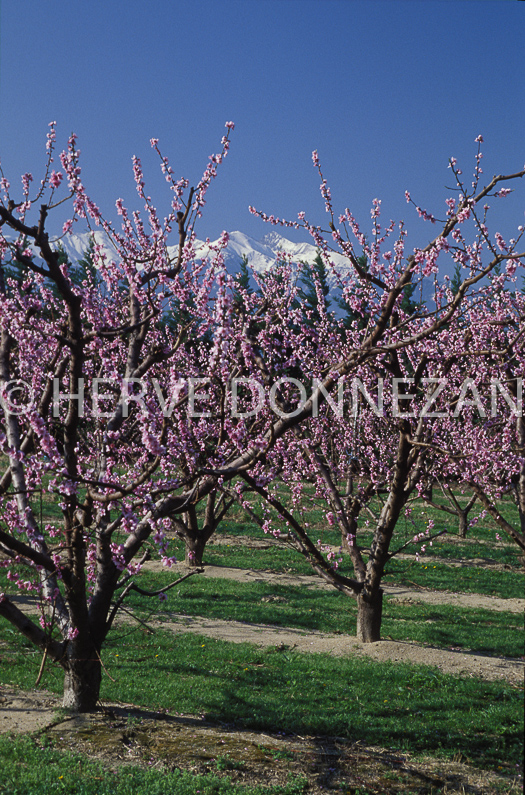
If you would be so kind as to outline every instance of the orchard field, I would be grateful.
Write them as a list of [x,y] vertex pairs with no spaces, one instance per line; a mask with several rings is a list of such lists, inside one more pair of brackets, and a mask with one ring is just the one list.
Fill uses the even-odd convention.
[[[447,529],[418,560],[413,551],[393,560],[384,578],[385,598],[382,641],[370,645],[356,642],[356,601],[326,585],[294,549],[262,532],[239,507],[232,510],[204,552],[204,571],[163,592],[160,600],[133,592],[103,653],[102,712],[71,718],[60,711],[61,673],[50,665],[45,666],[35,690],[43,657],[4,625],[0,625],[2,677],[0,793],[134,793],[325,792],[364,793],[519,792],[521,787],[523,715],[523,571],[517,546],[501,538],[489,517],[472,525],[465,539],[459,538],[453,519],[417,500],[399,538],[433,518],[436,531]],[[182,562],[168,570],[152,560],[139,580],[143,590],[160,591],[188,571]],[[323,546],[337,549],[338,535],[323,523],[323,514],[312,509],[309,519]],[[184,560],[183,545],[171,536],[169,553]],[[370,539],[364,523],[357,542],[365,547]],[[349,566],[343,554],[342,573]]]
[[[525,358],[522,218],[491,211],[522,185],[525,169],[484,178],[481,134],[475,138],[472,179],[449,157],[446,190],[431,213],[404,191],[409,208],[432,232],[421,233],[381,216],[381,200],[373,199],[366,232],[347,206],[336,210],[317,150],[311,154],[326,222],[281,219],[250,206],[260,221],[308,234],[315,245],[315,260],[300,263],[282,251],[265,271],[256,272],[245,258],[235,274],[228,270],[228,232],[198,253],[195,227],[204,212],[207,192],[227,154],[235,124],[230,121],[196,185],[176,176],[156,137],[149,140],[167,192],[159,209],[151,202],[140,158],[132,157],[135,200],[116,199],[113,221],[85,191],[75,133],[59,151],[55,121],[48,128],[40,180],[27,171],[15,186],[0,169],[0,650],[1,663],[0,795],[140,795],[202,793],[285,795],[304,793],[517,793],[522,782],[523,686],[523,554],[525,550],[525,422],[522,407]],[[88,246],[71,259],[61,242],[81,227]]]

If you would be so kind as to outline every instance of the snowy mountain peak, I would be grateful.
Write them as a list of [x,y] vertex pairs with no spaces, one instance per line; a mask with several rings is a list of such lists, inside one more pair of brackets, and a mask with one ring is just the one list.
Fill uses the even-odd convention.
[[[271,231],[259,240],[253,238],[238,230],[230,232],[228,245],[224,253],[224,260],[227,271],[232,274],[237,273],[243,258],[246,257],[249,265],[254,271],[264,272],[273,266],[280,251],[285,252],[293,262],[313,263],[318,251],[315,246],[308,243],[295,243],[285,238],[276,231]],[[82,257],[88,246],[90,237],[88,233],[68,235],[62,240],[62,244],[72,262],[78,261]],[[102,231],[95,231],[95,237],[96,243],[102,246],[109,260],[116,258],[116,253]],[[348,261],[342,255],[334,254],[332,258],[337,269],[342,274],[348,271]],[[195,246],[197,259],[208,255],[209,247],[205,241],[197,240]],[[174,246],[168,249],[169,253],[175,256],[178,247]],[[212,245],[218,242],[213,240]]]
[[282,249],[281,243],[290,243],[277,232],[276,231],[272,231],[263,236],[260,242],[268,246],[274,250],[278,249]]

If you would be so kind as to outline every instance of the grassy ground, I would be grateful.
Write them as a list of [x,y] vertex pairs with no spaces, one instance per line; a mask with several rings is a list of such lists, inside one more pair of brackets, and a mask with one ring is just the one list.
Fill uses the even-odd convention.
[[[399,585],[416,585],[436,590],[448,590],[482,594],[504,598],[523,598],[523,576],[517,565],[506,570],[485,568],[479,566],[466,566],[458,577],[458,568],[434,559],[438,557],[446,557],[440,553],[446,549],[447,553],[453,552],[454,559],[463,559],[467,561],[473,557],[469,547],[466,551],[450,550],[444,544],[436,549],[435,554],[425,555],[423,561],[393,559],[388,563],[384,579],[384,583]],[[211,544],[206,552],[205,559],[208,564],[248,568],[259,570],[275,570],[304,575],[312,574],[311,566],[293,549],[273,545],[268,549],[245,548],[234,545],[217,545]],[[345,555],[339,569],[342,574],[352,577],[352,568]],[[173,545],[173,553],[183,559],[183,551],[181,545]]]
[[[102,699],[119,700],[156,710],[166,709],[184,713],[203,714],[209,720],[226,722],[239,728],[275,731],[305,735],[334,735],[369,743],[452,758],[459,752],[479,766],[497,770],[498,766],[512,769],[519,762],[523,700],[523,692],[502,682],[482,682],[471,678],[447,675],[425,666],[298,653],[276,649],[260,650],[250,644],[232,644],[195,635],[177,636],[159,630],[151,634],[142,629],[126,629],[116,633],[107,645],[103,659],[108,675],[104,679]],[[18,652],[5,658],[9,663],[3,678],[8,682],[26,688],[34,684],[40,660],[18,641]],[[60,672],[50,666],[44,680],[46,687],[59,693],[62,685]]]
[[[324,631],[356,636],[356,601],[334,590],[320,592],[313,588],[298,587],[261,582],[234,582],[229,579],[200,579],[169,593],[166,604],[169,612],[191,616],[199,616]],[[386,596],[382,629],[383,638],[418,642],[440,647],[454,647],[485,654],[519,657],[523,656],[523,619],[519,614],[444,605],[402,604]],[[144,618],[152,611],[152,600],[133,593],[128,603]],[[166,573],[148,574],[142,577],[143,586],[156,590],[166,583]],[[155,607],[155,612],[162,616],[163,610]]]
[[44,742],[36,742],[27,737],[13,739],[0,736],[0,793],[7,795],[48,795],[52,793],[63,793],[67,795],[167,795],[192,795],[197,792],[203,795],[282,795],[301,795],[304,791],[304,782],[297,779],[282,787],[252,787],[238,786],[228,778],[212,774],[198,775],[176,769],[172,771],[151,769],[128,765],[124,770],[109,770],[103,764],[87,760],[83,755],[59,752]]
[[[240,729],[322,737],[330,736],[447,760],[461,757],[479,768],[514,775],[521,762],[523,723],[523,691],[510,685],[444,674],[431,667],[299,653],[275,648],[263,650],[247,644],[232,644],[195,635],[174,635],[157,629],[153,635],[138,626],[116,629],[104,649],[103,700],[133,703],[149,709],[202,715],[214,723],[225,722]],[[127,768],[123,774],[46,746],[46,740],[0,738],[0,793],[42,795],[55,791],[84,795],[140,795],[201,793],[295,795],[304,791],[304,781],[297,777],[278,788],[248,788],[218,775],[219,767],[201,776],[189,772]],[[336,592],[264,583],[194,578],[171,592],[163,605],[132,593],[128,605],[141,618],[167,610],[173,613],[263,623],[355,635],[355,601]],[[386,583],[506,597],[524,597],[516,547],[495,541],[496,528],[486,520],[472,528],[466,542],[435,541],[421,562],[394,559],[389,565]],[[523,654],[523,623],[515,613],[422,604],[401,604],[386,598],[383,622],[383,637],[518,658]],[[311,575],[310,567],[295,551],[284,548],[253,549],[232,544],[210,546],[204,558],[211,564]],[[0,623],[1,681],[28,689],[35,684],[42,656],[7,625]],[[400,544],[431,516],[438,530],[446,525],[455,529],[455,519],[419,506],[424,512],[400,527]],[[229,518],[223,530],[230,536],[266,537],[238,513]],[[338,544],[338,534],[325,527],[322,514],[311,511],[315,535],[325,543]],[[61,673],[47,664],[41,685],[59,694],[62,687]],[[157,589],[174,578],[168,572],[144,575],[141,585]],[[448,566],[442,559],[489,560],[493,565]],[[390,792],[363,787],[344,790],[349,793]],[[371,539],[365,527],[357,538],[364,548]],[[395,792],[439,792],[425,787],[400,789]],[[181,553],[173,541],[172,552]],[[6,573],[0,569],[0,584]]]

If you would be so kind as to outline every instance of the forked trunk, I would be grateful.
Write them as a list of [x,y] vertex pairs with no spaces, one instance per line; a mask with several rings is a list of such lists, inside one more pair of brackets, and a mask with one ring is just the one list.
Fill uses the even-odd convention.
[[89,712],[95,710],[99,700],[101,680],[101,662],[99,656],[94,652],[91,659],[70,659],[65,675],[64,684],[63,707],[76,712]]
[[379,591],[371,595],[365,592],[358,595],[357,600],[358,609],[357,620],[357,639],[364,643],[371,643],[381,640],[380,632],[382,615],[383,595],[383,590],[379,588]]

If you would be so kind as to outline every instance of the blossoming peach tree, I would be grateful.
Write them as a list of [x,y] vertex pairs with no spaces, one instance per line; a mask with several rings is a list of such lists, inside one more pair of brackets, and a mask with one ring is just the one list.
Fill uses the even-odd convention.
[[[219,154],[212,156],[197,187],[179,179],[153,139],[172,196],[165,216],[159,215],[147,193],[140,160],[134,158],[133,171],[142,211],[130,211],[122,199],[116,200],[120,229],[106,219],[83,187],[75,136],[71,136],[55,167],[55,125],[50,125],[44,174],[33,195],[31,174],[24,174],[19,200],[1,173],[0,234],[0,443],[2,447],[0,562],[8,577],[1,580],[0,614],[65,671],[64,706],[83,711],[93,709],[99,697],[102,670],[101,649],[122,604],[148,556],[157,552],[168,567],[167,531],[192,527],[184,518],[201,502],[243,500],[246,487],[268,500],[273,478],[290,472],[299,456],[311,462],[310,477],[321,478],[332,514],[339,516],[324,470],[323,432],[341,382],[353,374],[371,387],[371,376],[384,370],[408,382],[413,375],[413,400],[428,400],[420,379],[438,372],[443,355],[443,333],[464,341],[459,320],[473,290],[503,261],[510,271],[520,259],[515,242],[494,244],[477,209],[504,182],[525,173],[495,177],[481,189],[479,159],[472,188],[450,201],[438,235],[427,245],[408,253],[402,224],[391,250],[384,251],[395,225],[381,230],[378,201],[373,206],[373,241],[369,244],[348,209],[336,223],[325,178],[320,185],[330,219],[326,233],[303,218],[289,225],[309,230],[333,278],[340,278],[331,261],[332,244],[348,259],[348,273],[340,283],[349,309],[360,318],[343,331],[323,309],[323,291],[319,289],[319,325],[306,324],[297,301],[297,269],[284,255],[274,270],[259,278],[259,291],[241,289],[223,267],[226,232],[215,245],[208,241],[208,256],[196,258],[194,225],[204,206],[206,192],[229,148],[230,123]],[[381,438],[378,463],[366,463],[372,478],[390,478],[389,490],[367,564],[354,555],[355,577],[343,581],[292,514],[293,505],[283,507],[291,537],[323,575],[357,595],[363,640],[377,640],[380,624],[381,580],[408,479],[416,486],[424,450],[435,452],[438,446],[424,422],[402,415],[385,424],[370,422],[370,432]],[[93,244],[91,268],[69,263],[60,250],[59,238],[81,225],[102,230],[108,245]],[[407,286],[435,277],[435,307],[408,315],[400,308]],[[464,267],[464,277],[455,294],[437,282],[437,258],[452,257]],[[335,447],[351,444],[355,423],[343,413],[334,431]],[[51,519],[39,511],[39,494],[58,498],[58,513]],[[54,239],[48,231],[51,219],[70,206],[71,213]],[[29,604],[16,597],[21,592],[33,597]],[[299,401],[293,389],[298,382],[303,388]]]
[[[204,378],[226,383],[230,364],[223,350],[229,335],[228,311],[233,290],[221,262],[227,234],[197,263],[194,254],[194,220],[201,215],[207,189],[228,149],[231,123],[219,154],[212,156],[198,186],[190,190],[186,180],[178,180],[153,139],[172,197],[166,217],[159,216],[146,193],[140,160],[133,158],[133,172],[144,213],[129,212],[121,198],[115,203],[122,222],[118,231],[104,217],[84,189],[74,134],[60,155],[61,169],[55,170],[55,125],[51,125],[47,143],[47,164],[35,196],[31,196],[31,174],[23,175],[21,201],[15,201],[7,178],[2,174],[3,201],[0,208],[2,269],[0,300],[0,381],[2,416],[0,440],[2,453],[0,550],[10,589],[33,596],[40,614],[39,621],[2,586],[0,613],[65,670],[64,705],[81,710],[93,708],[99,696],[102,645],[134,577],[154,546],[168,567],[166,532],[173,517],[200,498],[198,478],[203,467],[218,468],[237,449],[223,426],[222,392],[203,409]],[[67,261],[46,230],[49,216],[58,213],[68,199],[73,209],[60,234],[67,234],[80,222],[102,229],[115,256],[108,256],[108,247],[98,243],[92,248],[92,267],[82,270]],[[51,493],[59,499],[57,519],[42,518],[37,496]],[[175,246],[168,245],[172,228],[177,236]]]
[[[466,486],[481,506],[481,513],[471,521],[476,521],[488,514],[496,525],[525,553],[525,426],[523,414],[523,375],[525,371],[524,328],[525,307],[524,296],[511,267],[511,276],[495,275],[490,284],[480,291],[479,299],[466,316],[465,331],[470,349],[477,352],[475,367],[458,357],[450,370],[448,389],[455,382],[455,399],[463,404],[460,423],[441,421],[435,431],[441,445],[451,454],[444,458],[441,477]],[[507,245],[500,238],[499,245]],[[507,511],[502,510],[505,502]]]
[[[515,277],[525,255],[519,251],[523,225],[507,243],[500,233],[489,235],[487,197],[503,199],[511,190],[497,184],[522,178],[525,172],[496,176],[482,187],[480,136],[472,184],[467,187],[454,158],[449,164],[457,183],[458,197],[446,199],[446,217],[442,222],[417,206],[418,215],[442,229],[426,247],[407,252],[406,231],[401,223],[392,250],[384,250],[395,227],[392,221],[385,231],[380,226],[380,201],[373,201],[371,243],[347,208],[336,225],[330,193],[315,151],[313,158],[321,178],[321,191],[329,218],[328,230],[309,224],[302,213],[292,224],[253,210],[267,222],[309,230],[334,280],[340,279],[331,259],[334,242],[354,268],[342,287],[349,310],[357,316],[351,324],[337,323],[325,313],[312,333],[314,358],[301,357],[302,380],[337,388],[341,403],[334,403],[334,391],[315,420],[311,415],[315,400],[291,408],[303,422],[275,443],[269,456],[289,487],[293,503],[284,505],[269,476],[268,483],[256,482],[251,473],[240,473],[280,516],[272,531],[309,558],[317,571],[339,590],[358,597],[357,635],[363,642],[379,641],[382,611],[382,579],[389,559],[412,543],[421,552],[433,540],[430,528],[417,528],[413,538],[393,545],[396,526],[403,513],[410,515],[409,498],[422,493],[428,480],[438,475],[467,483],[502,528],[522,547],[523,543],[524,443],[521,392],[523,365],[523,299]],[[325,506],[326,522],[339,527],[354,569],[353,578],[340,575],[333,551],[327,552],[333,563],[329,568],[308,528],[306,506],[311,500]],[[370,550],[366,557],[356,538],[358,517],[373,497],[380,497],[381,506],[373,521]],[[404,309],[404,292],[407,286],[419,287],[424,279],[433,279],[432,299],[411,312]],[[520,529],[505,521],[497,507],[497,497],[512,492],[518,507]],[[459,266],[461,275],[456,286],[446,274],[439,279],[438,259]],[[269,382],[278,377],[270,346],[263,346],[267,358],[261,371]],[[345,414],[343,376],[351,375],[352,385]],[[482,393],[493,409],[490,418],[477,399]],[[323,306],[323,291],[318,283],[318,306]],[[313,499],[306,494],[307,483],[313,484]]]

